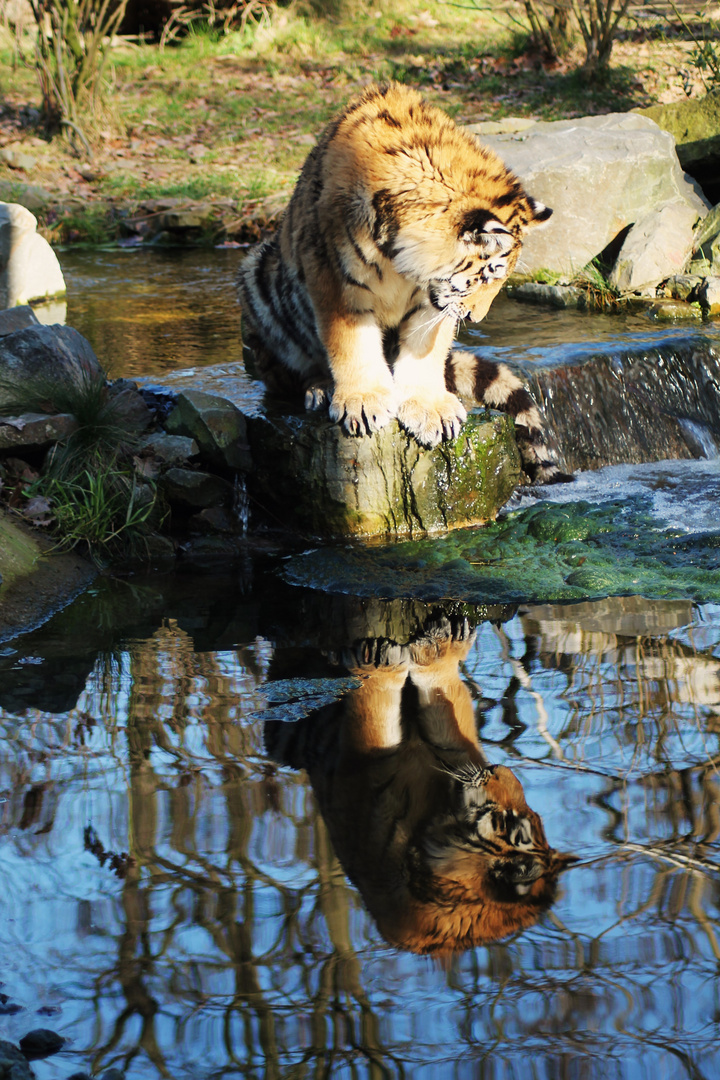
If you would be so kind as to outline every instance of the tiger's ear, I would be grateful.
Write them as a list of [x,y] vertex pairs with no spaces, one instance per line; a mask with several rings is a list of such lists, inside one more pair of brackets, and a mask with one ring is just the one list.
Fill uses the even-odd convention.
[[505,225],[486,211],[478,210],[466,215],[461,222],[459,232],[460,239],[479,248],[481,256],[488,257],[506,254],[512,249],[514,242],[514,237]]
[[541,225],[548,221],[553,214],[553,210],[534,198],[527,196],[527,203],[530,216],[528,224],[530,226]]

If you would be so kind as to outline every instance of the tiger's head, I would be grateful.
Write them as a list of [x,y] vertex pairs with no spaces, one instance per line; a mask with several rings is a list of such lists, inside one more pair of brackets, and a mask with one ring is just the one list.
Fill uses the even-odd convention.
[[445,771],[446,782],[432,815],[418,827],[407,848],[406,900],[392,909],[386,907],[378,924],[386,938],[401,947],[423,953],[451,952],[500,940],[535,923],[556,897],[559,875],[575,858],[558,852],[548,845],[541,819],[527,804],[522,787],[514,773],[504,766],[486,766],[469,759]]
[[370,88],[348,111],[329,148],[332,180],[327,183],[327,206],[342,205],[351,230],[368,231],[373,242],[402,278],[415,282],[427,294],[433,307],[453,318],[483,317],[492,299],[515,266],[527,231],[548,221],[553,211],[529,195],[496,153],[409,87],[394,85]]

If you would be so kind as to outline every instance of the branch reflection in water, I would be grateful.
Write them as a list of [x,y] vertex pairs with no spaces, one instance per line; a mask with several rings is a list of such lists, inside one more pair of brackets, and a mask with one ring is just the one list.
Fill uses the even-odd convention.
[[[593,1076],[711,1075],[719,1063],[715,1020],[719,938],[720,610],[631,598],[565,607],[474,613],[440,605],[365,603],[226,581],[179,579],[103,583],[41,629],[1,649],[0,668],[0,949],[7,958],[1,991],[21,1011],[0,1016],[0,1038],[16,1039],[36,1025],[35,1008],[60,1009],[51,1024],[72,1040],[68,1056],[40,1080],[118,1065],[134,1080],[245,1075],[287,1076],[306,1069],[321,1075],[454,1075],[523,1076],[531,1058],[538,1076],[559,1075],[579,1055]],[[447,954],[442,967],[383,942],[368,909],[387,939],[409,950],[485,945]],[[565,858],[547,848],[544,829],[527,804],[542,815],[550,841],[582,858],[554,887]],[[475,850],[488,823],[505,854]],[[311,781],[267,756],[265,741],[282,761],[307,767]],[[485,823],[486,794],[493,793],[502,811]]]

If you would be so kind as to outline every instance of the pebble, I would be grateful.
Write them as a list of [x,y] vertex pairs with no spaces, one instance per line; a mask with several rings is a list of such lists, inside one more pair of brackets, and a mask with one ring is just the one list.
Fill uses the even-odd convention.
[[20,1039],[19,1044],[22,1052],[26,1059],[31,1060],[43,1058],[53,1055],[61,1049],[65,1042],[64,1038],[52,1030],[40,1028],[32,1030]]

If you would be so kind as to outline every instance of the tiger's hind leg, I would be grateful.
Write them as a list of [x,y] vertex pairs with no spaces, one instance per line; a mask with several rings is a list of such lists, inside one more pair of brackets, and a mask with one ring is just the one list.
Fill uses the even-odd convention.
[[555,483],[572,481],[573,475],[561,471],[554,456],[545,443],[542,420],[536,404],[523,382],[505,364],[492,362],[469,352],[454,350],[448,357],[445,368],[446,388],[464,398],[473,399],[479,403],[508,413],[514,418],[517,442],[524,469],[532,483]]

